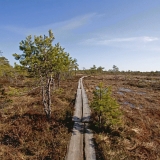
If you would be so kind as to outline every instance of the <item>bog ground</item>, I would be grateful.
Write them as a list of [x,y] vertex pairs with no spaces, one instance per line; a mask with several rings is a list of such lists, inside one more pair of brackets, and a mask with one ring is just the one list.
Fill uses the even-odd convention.
[[[82,76],[78,76],[71,79],[61,81],[60,88],[52,92],[52,115],[50,120],[48,121],[44,113],[43,108],[40,90],[39,88],[31,91],[32,86],[35,82],[33,79],[25,78],[18,84],[14,85],[5,80],[1,80],[0,117],[1,122],[0,127],[0,159],[6,160],[15,159],[19,160],[23,159],[28,160],[42,159],[46,160],[53,159],[64,159],[66,155],[68,145],[70,138],[73,125],[72,118],[75,96],[78,83],[78,79]],[[113,160],[123,159],[130,160],[141,159],[156,160],[160,159],[160,110],[159,103],[160,105],[160,80],[158,76],[132,75],[98,75],[94,76],[89,76],[84,79],[84,86],[90,103],[93,97],[93,91],[99,82],[103,82],[105,87],[112,86],[112,95],[116,100],[118,102],[123,113],[123,122],[121,126],[115,129],[105,128],[102,130],[97,130],[96,126],[94,126],[94,122],[91,124],[94,134],[96,149],[96,153],[97,159]]]

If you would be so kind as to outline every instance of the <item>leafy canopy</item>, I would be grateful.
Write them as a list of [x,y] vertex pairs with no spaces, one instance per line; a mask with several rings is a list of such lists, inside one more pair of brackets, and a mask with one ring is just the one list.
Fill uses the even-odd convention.
[[23,54],[13,54],[16,60],[19,60],[20,64],[28,69],[29,72],[34,73],[34,75],[42,76],[42,77],[46,76],[47,77],[52,73],[58,73],[63,72],[68,70],[70,65],[73,61],[69,54],[64,51],[64,48],[61,47],[59,43],[55,44],[55,46],[52,45],[53,40],[55,39],[53,34],[51,30],[49,30],[49,36],[34,36],[34,42],[31,35],[26,38],[26,39],[21,41],[19,47],[22,52],[23,50]]

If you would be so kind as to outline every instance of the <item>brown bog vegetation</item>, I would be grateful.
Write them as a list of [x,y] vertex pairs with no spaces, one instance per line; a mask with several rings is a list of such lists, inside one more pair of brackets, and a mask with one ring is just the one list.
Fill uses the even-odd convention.
[[[73,109],[78,80],[81,76],[77,76],[62,81],[59,89],[52,91],[52,114],[50,120],[47,120],[42,102],[41,92],[40,88],[33,89],[36,85],[37,81],[34,78],[24,77],[15,83],[12,83],[6,79],[1,79],[0,82],[0,145],[0,159],[7,160],[51,160],[64,159],[67,152],[67,147],[69,143],[71,132],[73,125],[72,120]],[[118,103],[122,112],[122,124],[117,128],[104,127],[99,130],[94,124],[93,121],[92,128],[94,133],[97,159],[104,160],[118,160],[122,159],[129,160],[141,159],[150,160],[156,160],[160,159],[160,82],[160,78],[156,76],[128,75],[110,75],[108,74],[104,75],[89,76],[84,79],[84,86],[90,103],[93,97],[93,91],[101,81],[105,87],[111,86],[112,90],[112,96]]]
[[52,94],[52,114],[50,120],[48,121],[44,112],[42,101],[41,91],[40,88],[33,89],[32,85],[35,86],[36,81],[31,78],[23,78],[17,85],[9,83],[6,79],[1,79],[0,84],[0,122],[0,159],[3,160],[51,160],[64,159],[67,151],[67,146],[70,139],[70,135],[72,127],[72,121],[71,121],[75,95],[75,93],[77,86],[78,78],[74,78],[67,80],[61,81],[61,87],[55,90]]
[[97,159],[114,160],[124,159],[127,160],[143,159],[148,160],[156,160],[160,159],[160,77],[156,76],[145,76],[137,75],[139,76],[131,75],[103,75],[99,76],[93,76],[85,78],[85,87],[90,102],[92,101],[93,95],[92,93],[95,87],[101,82],[106,86],[112,86],[112,95],[118,102],[123,113],[121,126],[113,129],[108,127],[104,128],[99,131],[93,124],[93,129],[95,132],[95,140],[97,152]]

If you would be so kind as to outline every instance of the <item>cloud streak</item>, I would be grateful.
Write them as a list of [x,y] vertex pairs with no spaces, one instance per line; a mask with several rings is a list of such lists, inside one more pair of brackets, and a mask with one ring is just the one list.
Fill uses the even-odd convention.
[[81,43],[81,44],[90,45],[108,45],[124,43],[124,42],[127,43],[141,43],[139,42],[143,43],[157,41],[160,39],[157,37],[153,37],[143,36],[141,37],[137,37],[121,38],[106,39],[104,38],[94,38],[88,39],[82,42]]
[[64,32],[68,32],[79,28],[85,25],[91,21],[95,18],[100,16],[99,14],[95,13],[92,13],[84,15],[76,17],[75,17],[71,19],[64,21],[53,23],[46,25],[35,27],[31,27],[31,28],[15,26],[10,25],[6,26],[0,26],[0,28],[17,34],[24,35],[32,34],[36,35],[38,34],[42,34],[50,29],[51,29],[55,32],[59,32],[57,33]]
[[98,14],[94,13],[90,13],[92,14],[89,14],[82,16],[77,17],[67,21],[63,22],[64,24],[63,29],[66,30],[72,30],[80,27],[86,24],[96,16],[98,16]]

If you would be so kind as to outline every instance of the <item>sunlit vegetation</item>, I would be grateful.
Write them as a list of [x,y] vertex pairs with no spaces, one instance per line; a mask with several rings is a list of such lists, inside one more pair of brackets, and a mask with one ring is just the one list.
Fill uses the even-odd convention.
[[106,127],[114,127],[120,124],[121,122],[120,115],[121,117],[121,112],[119,108],[119,106],[115,99],[114,100],[111,96],[111,87],[109,87],[105,88],[103,84],[104,83],[100,83],[93,92],[94,96],[93,97],[93,101],[91,103],[92,112],[94,120],[94,122],[96,125],[98,121],[98,124],[99,130]]
[[91,125],[94,135],[97,159],[103,160],[112,159],[145,159],[156,160],[160,159],[160,142],[159,138],[160,132],[160,110],[159,106],[160,102],[160,72],[156,71],[155,72],[125,71],[120,71],[116,65],[113,65],[112,69],[106,70],[101,66],[94,65],[88,69],[79,70],[77,60],[71,57],[58,43],[54,45],[52,44],[55,37],[50,29],[48,36],[29,36],[20,42],[20,49],[23,53],[19,54],[17,53],[13,54],[18,63],[11,66],[6,57],[0,55],[0,118],[1,122],[0,127],[0,159],[6,160],[10,159],[27,160],[44,159],[42,160],[61,159],[65,159],[68,145],[73,125],[72,118],[75,99],[75,95],[79,78],[85,75],[88,75],[84,79],[84,87],[86,91],[92,111],[92,120]]
[[26,40],[22,40],[19,47],[22,52],[24,53],[20,54],[13,54],[13,55],[17,61],[18,59],[23,68],[27,70],[29,74],[36,78],[36,77],[39,78],[39,84],[41,88],[42,86],[42,94],[43,100],[44,110],[48,119],[51,117],[51,90],[54,89],[55,82],[54,79],[56,79],[58,83],[58,87],[60,87],[60,82],[61,76],[63,73],[66,77],[66,73],[70,74],[70,73],[73,69],[77,70],[76,69],[78,65],[76,62],[77,61],[68,55],[70,54],[66,52],[65,53],[64,48],[61,47],[59,43],[55,44],[55,46],[52,45],[53,40],[55,39],[53,34],[51,30],[49,30],[49,36],[34,36],[34,40],[32,40],[32,36],[31,35],[26,38]]
[[9,159],[24,159],[28,160],[43,159],[64,159],[67,151],[67,147],[70,137],[72,126],[72,110],[74,99],[74,93],[77,87],[77,82],[79,77],[76,78],[72,76],[72,80],[63,78],[61,81],[61,85],[58,89],[58,85],[55,84],[55,89],[51,91],[52,109],[52,114],[49,120],[46,117],[43,110],[41,91],[39,84],[37,84],[38,79],[27,73],[18,71],[24,68],[19,68],[11,67],[10,69],[16,73],[16,77],[2,75],[0,79],[0,118],[1,122],[0,127],[0,159],[6,160]]
[[72,108],[74,104],[74,93],[76,90],[79,77],[75,77],[78,67],[77,60],[70,57],[69,53],[65,52],[59,43],[52,45],[54,38],[52,31],[49,31],[49,36],[35,36],[33,40],[31,35],[26,38],[27,39],[21,41],[19,48],[24,53],[18,54],[13,54],[14,58],[19,61],[19,64],[10,65],[8,60],[2,56],[0,58],[0,118],[1,122],[0,131],[0,159],[27,159],[31,160],[40,159],[64,159],[67,151],[67,147],[72,127]]
[[[104,84],[104,92],[107,86],[112,86],[111,97],[116,100],[122,113],[121,119],[122,117],[121,125],[114,128],[110,127],[107,125],[100,129],[94,125],[94,118],[92,128],[94,131],[95,138],[95,142],[97,147],[97,155],[98,159],[135,159],[146,159],[157,160],[160,158],[159,149],[160,151],[159,143],[160,145],[159,134],[160,128],[159,124],[160,122],[159,118],[160,114],[160,107],[159,109],[160,99],[159,95],[160,89],[160,80],[158,75],[158,71],[153,77],[152,73],[130,73],[126,74],[121,72],[117,73],[118,81],[115,77],[115,74],[111,73],[106,73],[102,75],[95,76],[91,76],[84,79],[85,88],[87,92],[88,97],[91,104],[95,101],[96,88],[98,87],[100,82]],[[96,105],[97,111],[99,111],[98,105]],[[143,87],[139,87],[142,82]],[[96,121],[98,124],[98,116]],[[94,90],[95,94],[92,94]],[[96,114],[92,115],[96,117]],[[98,94],[100,91],[98,89]],[[100,103],[99,107],[102,105]]]

